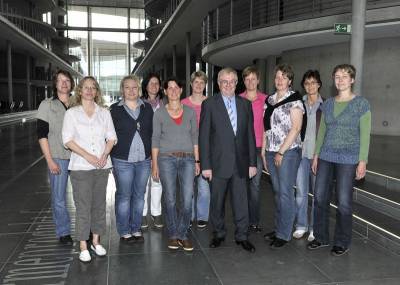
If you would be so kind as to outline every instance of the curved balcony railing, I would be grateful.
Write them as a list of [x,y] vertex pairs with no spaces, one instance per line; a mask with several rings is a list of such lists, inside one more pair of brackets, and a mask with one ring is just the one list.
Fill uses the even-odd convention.
[[[204,19],[202,25],[202,41],[203,47],[219,39],[255,29],[296,21],[351,12],[352,0],[293,0],[289,1],[281,0],[230,0],[221,5],[216,9],[211,11]],[[400,5],[400,0],[367,0],[367,9],[373,9]]]
[[0,15],[7,19],[21,30],[36,40],[36,41],[45,46],[49,44],[50,38],[57,36],[56,35],[56,29],[52,26],[46,23],[32,18],[21,16],[16,14],[6,13],[0,12]]

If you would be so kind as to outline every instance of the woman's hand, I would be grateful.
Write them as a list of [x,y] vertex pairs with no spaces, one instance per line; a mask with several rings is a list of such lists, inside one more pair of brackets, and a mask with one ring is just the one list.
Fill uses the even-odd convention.
[[263,166],[266,172],[267,171],[268,173],[268,167],[266,157],[265,155],[265,151],[261,151],[261,155]]
[[52,159],[51,158],[48,162],[47,160],[48,167],[51,174],[55,175],[59,175],[61,172],[59,165]]
[[157,163],[153,163],[155,162],[153,160],[152,167],[152,177],[154,181],[158,182],[159,180],[159,172]]
[[366,173],[366,162],[364,161],[360,161],[358,164],[356,171],[356,180],[359,180],[365,177]]
[[278,152],[278,153],[275,154],[274,159],[275,165],[276,167],[280,167],[282,163],[283,159],[283,155]]
[[316,175],[317,171],[318,163],[318,157],[319,156],[315,155],[314,156],[312,163],[311,169],[313,174]]
[[93,166],[96,168],[99,168],[99,158],[94,155],[93,155],[89,153],[87,153],[86,155],[85,153],[84,159],[88,162]]
[[200,163],[195,163],[195,176],[198,176],[200,173]]
[[105,164],[106,166],[108,154],[104,153],[103,153],[99,159],[98,163],[99,167],[100,168],[104,168]]

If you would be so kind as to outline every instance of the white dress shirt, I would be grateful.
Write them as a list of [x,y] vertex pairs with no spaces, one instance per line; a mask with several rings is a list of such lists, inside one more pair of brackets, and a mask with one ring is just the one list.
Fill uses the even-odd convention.
[[[87,152],[100,158],[104,151],[108,140],[113,140],[117,141],[117,138],[110,112],[107,109],[100,107],[96,103],[94,114],[90,117],[86,114],[82,106],[77,106],[69,109],[65,114],[62,131],[62,136],[63,144],[65,145],[72,140]],[[72,152],[68,169],[71,170],[92,170],[96,168],[78,154]],[[112,167],[111,159],[108,157],[104,169]]]

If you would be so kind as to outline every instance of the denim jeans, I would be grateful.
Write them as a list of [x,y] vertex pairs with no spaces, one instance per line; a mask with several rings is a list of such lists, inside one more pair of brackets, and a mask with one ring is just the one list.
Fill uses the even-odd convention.
[[151,165],[151,161],[150,159],[133,163],[123,160],[112,158],[113,166],[113,171],[116,183],[115,204],[116,225],[119,235],[122,236],[140,231],[142,219],[142,215],[144,203],[144,194],[146,189],[146,185],[150,174]]
[[[188,232],[192,211],[192,201],[194,184],[195,168],[194,157],[178,157],[160,154],[158,160],[159,174],[163,190],[163,198],[165,214],[165,218],[168,235],[170,239],[179,239],[184,240],[188,239]],[[177,179],[179,182],[180,198],[179,209],[176,208]]]
[[51,203],[53,215],[53,219],[55,224],[56,232],[57,237],[65,236],[70,234],[70,218],[66,204],[66,192],[68,180],[68,171],[69,159],[53,159],[58,165],[60,169],[60,174],[52,174],[48,170],[51,190]]
[[208,221],[209,216],[210,194],[210,187],[208,182],[201,174],[195,178],[195,180],[197,187],[197,200],[196,198],[193,194],[192,209],[192,220],[195,220],[197,217],[197,220]]
[[257,172],[256,176],[255,176],[249,180],[248,202],[249,212],[249,224],[252,225],[259,225],[260,221],[260,201],[259,197],[260,189],[260,182],[262,174],[263,167],[261,155],[259,152],[257,155]]
[[267,160],[268,168],[271,178],[273,187],[275,204],[275,226],[276,236],[281,239],[288,241],[290,240],[295,217],[295,207],[294,187],[296,180],[297,172],[301,157],[301,148],[295,148],[286,151],[283,157],[281,166],[279,167],[275,166],[274,159],[276,152],[267,151]]
[[350,247],[352,232],[352,212],[353,188],[357,164],[344,164],[334,163],[319,159],[317,173],[315,188],[314,213],[314,234],[316,239],[320,242],[325,244],[329,244],[329,214],[333,180],[335,173],[336,183],[335,188],[337,208],[336,213],[336,224],[334,238],[334,245],[346,248]]
[[315,182],[315,176],[311,170],[312,159],[308,159],[307,157],[303,157],[301,160],[297,175],[296,186],[296,215],[297,219],[296,224],[296,230],[313,231],[313,226],[314,198],[312,198],[312,204],[310,216],[310,222],[308,222],[308,192],[314,194]]

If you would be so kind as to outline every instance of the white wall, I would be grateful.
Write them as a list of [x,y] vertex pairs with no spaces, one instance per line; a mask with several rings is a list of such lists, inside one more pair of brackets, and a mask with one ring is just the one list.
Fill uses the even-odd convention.
[[[400,135],[400,70],[400,38],[386,38],[366,41],[364,59],[363,94],[369,101],[371,105],[372,117],[372,133],[382,135]],[[300,85],[303,73],[309,69],[319,69],[323,85],[321,92],[321,96],[328,97],[334,95],[334,87],[331,77],[331,73],[334,67],[338,64],[349,62],[349,43],[341,44],[308,48],[283,52],[281,62],[285,62],[293,65],[295,72],[294,89],[303,91]],[[386,120],[388,126],[383,126]]]

